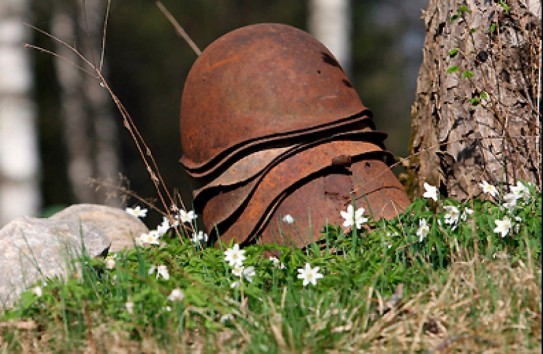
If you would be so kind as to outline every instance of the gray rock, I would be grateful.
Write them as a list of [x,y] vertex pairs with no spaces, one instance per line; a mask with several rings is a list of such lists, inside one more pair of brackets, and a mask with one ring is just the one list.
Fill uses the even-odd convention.
[[40,219],[28,217],[22,217],[12,221],[0,229],[0,309],[4,306],[10,306],[24,289],[41,279],[58,276],[65,276],[71,266],[70,260],[82,255],[82,245],[84,245],[86,254],[93,257],[106,255],[111,244],[104,232],[85,223],[81,223],[74,219]]
[[116,252],[126,248],[133,248],[134,244],[134,239],[144,233],[148,233],[149,231],[145,224],[140,220],[121,209],[107,206],[91,204],[75,204],[53,215],[50,219],[64,219],[73,220],[100,230],[105,233],[112,243],[110,252]]

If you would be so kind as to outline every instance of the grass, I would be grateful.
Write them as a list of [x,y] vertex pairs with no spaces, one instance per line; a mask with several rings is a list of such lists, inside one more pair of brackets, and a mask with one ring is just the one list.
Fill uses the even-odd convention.
[[[270,245],[246,246],[244,266],[254,266],[256,274],[251,282],[232,275],[232,269],[224,259],[224,250],[232,245],[202,248],[188,242],[182,243],[173,235],[163,237],[161,245],[125,251],[115,254],[115,267],[109,270],[104,259],[80,259],[73,269],[79,269],[68,280],[50,279],[40,286],[41,296],[31,289],[23,294],[17,306],[0,315],[0,352],[11,352],[190,353],[240,352],[249,353],[405,353],[540,353],[541,346],[541,193],[531,189],[531,196],[521,201],[510,212],[498,202],[476,200],[463,204],[447,199],[436,202],[418,198],[407,211],[394,220],[370,222],[373,231],[362,230],[344,234],[340,227],[328,226],[323,243],[300,250]],[[297,270],[307,263],[319,267],[324,277],[315,285],[303,286]],[[456,225],[446,222],[446,205],[456,206],[460,212],[468,208],[474,212]],[[506,237],[494,232],[496,220],[502,220],[507,214],[515,223]],[[168,280],[149,273],[150,267],[165,264],[171,276]],[[427,220],[429,230],[423,240],[418,233],[421,218]],[[167,299],[176,287],[183,291],[184,297],[181,301]],[[267,256],[273,250],[286,268],[277,267]],[[241,282],[237,288],[230,287],[235,280]]]

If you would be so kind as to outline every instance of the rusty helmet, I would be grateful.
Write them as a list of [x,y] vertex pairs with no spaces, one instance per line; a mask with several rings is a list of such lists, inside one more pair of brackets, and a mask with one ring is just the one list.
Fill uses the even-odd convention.
[[[234,240],[239,243],[272,242],[303,247],[318,237],[318,231],[328,223],[339,223],[340,214],[354,198],[376,218],[390,218],[407,208],[409,201],[399,182],[388,167],[390,153],[386,151],[383,142],[387,134],[375,130],[370,111],[365,107],[337,61],[324,46],[308,33],[283,24],[260,24],[244,27],[226,34],[208,46],[194,64],[185,82],[181,106],[181,122],[182,164],[193,184],[193,206],[202,217],[204,229],[222,241]],[[281,235],[281,216],[287,213],[298,219],[297,230],[289,230],[290,239],[284,240]],[[319,206],[312,210],[307,206]]]
[[[390,219],[396,216],[411,204],[402,186],[396,178],[386,162],[377,154],[373,154],[362,159],[354,160],[342,170],[329,171],[304,181],[285,194],[285,198],[271,207],[266,218],[262,218],[250,234],[253,239],[249,239],[244,243],[255,242],[264,244],[273,243],[303,248],[312,242],[318,241],[327,225],[341,225],[344,220],[339,214],[354,202],[359,207],[363,207],[366,214],[377,220],[381,218]],[[295,222],[289,223],[284,221],[285,215],[290,215]],[[232,234],[227,231],[223,235]]]
[[[249,182],[246,186],[219,194],[205,205],[203,212],[204,220],[211,228],[212,233],[218,232],[222,241],[227,242],[233,239],[239,243],[245,243],[259,241],[265,243],[273,242],[302,247],[317,239],[320,230],[327,224],[338,224],[340,220],[340,211],[345,209],[355,199],[358,206],[363,206],[375,219],[394,217],[409,205],[409,199],[385,161],[390,157],[389,153],[368,142],[337,140],[310,148],[293,155],[271,169],[258,180]],[[283,240],[279,234],[281,222],[280,216],[288,214],[297,219],[296,230],[288,230],[289,240]],[[242,199],[245,187],[252,189],[250,198]],[[228,216],[223,212],[234,205],[236,209]]]
[[296,139],[300,137],[323,132],[362,120],[370,120],[370,113],[364,105],[341,67],[330,51],[310,34],[296,28],[282,24],[257,24],[240,28],[224,35],[209,45],[194,63],[186,79],[181,104],[181,133],[182,155],[180,161],[190,175],[200,178],[227,161],[230,156],[261,144],[267,144],[286,139]]

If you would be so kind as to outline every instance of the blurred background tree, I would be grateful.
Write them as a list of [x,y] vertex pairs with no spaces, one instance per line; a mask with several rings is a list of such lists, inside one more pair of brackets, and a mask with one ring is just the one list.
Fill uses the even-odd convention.
[[[56,78],[58,83],[59,105],[60,115],[67,161],[66,170],[71,195],[78,201],[89,203],[104,203],[112,205],[120,205],[118,198],[106,198],[115,191],[104,184],[119,176],[118,130],[113,113],[113,105],[107,91],[102,88],[95,77],[79,68],[90,70],[79,55],[56,40],[53,44],[54,51],[59,57],[55,62]],[[80,55],[92,62],[104,72],[108,72],[103,60],[102,44],[104,15],[106,11],[106,3],[102,1],[69,2],[62,0],[55,0],[53,4],[53,14],[51,18],[51,34],[69,44],[75,44]],[[92,179],[102,184],[101,189],[89,188],[89,183]]]
[[30,15],[30,0],[5,0],[0,3],[0,226],[15,217],[25,214],[34,214],[38,212],[40,207],[39,172],[40,159],[37,143],[37,134],[36,123],[37,117],[36,106],[33,101],[32,91],[34,83],[31,66],[31,53],[23,47],[22,42],[30,40],[30,29],[25,27],[22,21]]
[[[111,4],[105,51],[106,78],[130,114],[151,149],[169,189],[188,193],[178,160],[180,156],[179,107],[184,80],[196,56],[189,46],[181,39],[152,0],[112,0]],[[86,101],[80,109],[87,115],[78,132],[90,147],[88,157],[90,174],[80,173],[83,183],[77,187],[70,172],[73,143],[67,129],[68,120],[73,118],[66,110],[66,83],[63,83],[59,59],[36,51],[30,51],[34,66],[35,91],[34,96],[38,112],[39,143],[41,160],[41,195],[44,215],[75,202],[107,202],[107,194],[94,194],[97,184],[89,186],[88,178],[98,179],[98,183],[125,185],[143,198],[156,199],[156,192],[129,134],[123,127],[121,118],[110,103],[89,100],[88,92],[99,88],[99,81],[83,83],[82,96]],[[427,0],[382,0],[350,1],[340,0],[350,7],[343,27],[347,29],[347,54],[335,53],[346,67],[364,104],[372,109],[378,129],[390,133],[386,145],[395,154],[406,157],[410,132],[410,108],[415,96],[415,88],[424,37],[424,26],[420,20],[421,10],[426,6]],[[317,1],[214,0],[186,1],[163,0],[164,4],[201,49],[226,32],[245,25],[262,22],[278,22],[317,32],[310,12]],[[48,32],[62,36],[54,26],[59,15],[71,19],[73,35],[63,39],[74,45],[97,64],[107,0],[35,0],[28,3],[31,7],[26,21]],[[98,154],[99,139],[105,139],[111,151],[117,151],[118,161],[103,172],[97,171],[100,164]],[[35,32],[29,43],[55,51],[61,50],[50,38]],[[87,188],[94,196],[86,198],[79,188]],[[104,111],[103,104],[111,107],[109,112]],[[323,3],[338,2],[338,0],[321,1]],[[111,114],[115,119],[106,118]]]

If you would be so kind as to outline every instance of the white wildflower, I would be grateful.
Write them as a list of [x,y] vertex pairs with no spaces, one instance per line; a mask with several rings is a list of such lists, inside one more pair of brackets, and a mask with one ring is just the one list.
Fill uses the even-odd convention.
[[390,231],[392,230],[387,230],[386,233],[387,237],[391,238],[394,237],[399,237],[398,231],[397,233],[395,230]]
[[423,197],[426,198],[431,199],[437,202],[438,198],[438,188],[429,184],[425,182],[424,181],[423,187],[424,185],[425,192],[423,193]]
[[252,282],[253,278],[256,274],[255,269],[253,266],[246,267],[248,268],[243,269],[242,274],[245,279],[250,283]]
[[518,181],[516,185],[510,187],[511,192],[507,193],[503,198],[503,202],[502,206],[510,210],[516,207],[519,200],[524,200],[530,198],[530,192],[526,185],[519,181]]
[[520,181],[517,181],[517,182],[516,186],[512,186],[510,187],[511,193],[513,193],[516,197],[517,195],[517,199],[525,199],[529,198],[530,194],[530,191],[527,186]]
[[127,207],[125,210],[126,212],[127,213],[135,217],[142,218],[146,217],[147,213],[147,209],[143,208],[139,207],[141,206],[137,206],[134,208]]
[[473,210],[467,207],[463,209],[463,211],[460,217],[460,219],[465,222],[468,217],[469,216],[473,214]]
[[517,194],[510,192],[512,193],[507,193],[503,198],[503,202],[502,206],[510,210],[514,209],[516,206],[519,198]]
[[286,223],[287,224],[293,224],[295,220],[290,214],[285,215],[282,219],[282,221]]
[[522,218],[517,216],[514,218],[516,222],[514,225],[513,230],[515,234],[518,234],[520,232],[522,219]]
[[152,229],[149,233],[145,233],[140,235],[140,236],[137,240],[137,244],[140,245],[159,245],[159,235],[157,231]]
[[512,223],[510,219],[506,215],[502,220],[496,219],[495,222],[496,228],[495,226],[494,233],[502,234],[501,235],[502,238],[506,237],[509,233],[512,227]]
[[177,288],[175,289],[173,289],[167,298],[168,300],[173,302],[176,301],[181,301],[183,300],[185,296],[183,291],[181,289]]
[[198,217],[197,216],[193,210],[186,212],[186,211],[181,209],[180,211],[179,209],[178,220],[182,223],[189,223],[196,219]]
[[356,229],[361,229],[362,224],[366,223],[369,219],[363,216],[365,209],[361,207],[355,211],[353,205],[349,205],[346,211],[340,211],[340,215],[344,218],[343,227],[349,227],[356,226]]
[[241,277],[243,273],[244,267],[241,265],[235,265],[232,270],[232,274],[237,277]]
[[196,244],[205,243],[208,241],[208,235],[202,231],[197,232],[199,233],[193,233],[192,242]]
[[246,258],[244,255],[245,251],[246,250],[240,250],[239,245],[240,244],[235,244],[232,248],[228,249],[224,252],[225,256],[225,260],[229,263],[229,265],[234,267],[237,266],[241,266]]
[[286,267],[283,263],[279,261],[279,259],[273,256],[268,259],[273,263],[275,268],[284,269],[286,269]]
[[494,185],[489,184],[486,180],[483,180],[479,185],[484,193],[486,194],[490,194],[491,196],[495,198],[499,193],[497,189]]
[[130,301],[125,303],[125,307],[127,311],[129,314],[133,314],[134,310],[134,303]]
[[157,266],[152,266],[149,270],[148,274],[150,275],[156,272],[156,278],[158,279],[160,277],[164,278],[164,280],[169,280],[170,276],[169,272],[166,266],[164,265],[161,265]]
[[220,317],[220,321],[223,323],[230,321],[232,321],[234,318],[235,317],[231,314],[225,314]]
[[115,268],[116,264],[115,257],[116,259],[115,255],[111,256],[106,257],[106,259],[105,263],[106,269],[111,270]]
[[419,238],[419,242],[422,242],[426,237],[429,233],[430,229],[428,224],[426,220],[424,219],[420,219],[419,222],[419,226],[416,232],[416,234]]
[[453,231],[456,228],[459,221],[460,217],[461,216],[460,211],[457,207],[453,206],[443,206],[446,211],[444,218],[445,224],[452,226]]
[[163,236],[171,227],[171,226],[167,217],[163,217],[162,223],[157,226],[156,230],[159,236]]
[[39,286],[35,286],[37,287],[32,288],[32,293],[34,293],[37,297],[41,297],[43,294],[42,288]]
[[238,265],[232,269],[232,274],[233,274],[237,277],[244,277],[248,282],[252,282],[253,278],[256,274],[255,272],[255,268],[252,266],[245,268],[241,265],[242,266]]
[[310,283],[315,286],[317,282],[318,279],[323,278],[323,276],[319,271],[320,267],[317,266],[313,268],[308,264],[310,263],[306,263],[304,268],[302,268],[298,269],[298,279],[302,279],[303,281],[303,285],[304,287],[308,285]]

